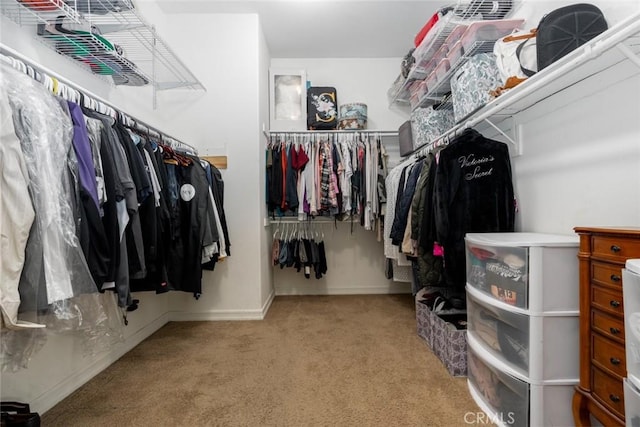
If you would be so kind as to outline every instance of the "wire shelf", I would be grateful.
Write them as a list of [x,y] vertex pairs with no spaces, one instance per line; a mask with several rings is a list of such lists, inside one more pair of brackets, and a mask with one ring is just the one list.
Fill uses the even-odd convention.
[[0,0],[0,13],[20,25],[31,25],[39,23],[44,23],[59,16],[62,16],[71,22],[81,23],[81,16],[79,12],[61,0]]
[[65,3],[61,0],[0,0],[1,12],[20,25],[30,25],[37,24],[37,33],[47,46],[78,63],[92,73],[102,76],[109,76],[116,85],[142,86],[151,85],[154,91],[154,104],[156,91],[181,88],[195,90],[206,90],[204,86],[161,38],[156,33],[154,27],[146,23],[128,0],[69,0]]

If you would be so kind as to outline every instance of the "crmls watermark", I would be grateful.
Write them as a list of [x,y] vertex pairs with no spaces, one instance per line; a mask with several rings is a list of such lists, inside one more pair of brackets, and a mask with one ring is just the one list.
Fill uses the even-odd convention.
[[492,414],[487,414],[483,412],[466,412],[464,416],[464,422],[467,424],[476,424],[480,425],[485,424],[491,424],[514,425],[516,421],[515,417],[515,413],[511,412],[502,413],[504,412]]

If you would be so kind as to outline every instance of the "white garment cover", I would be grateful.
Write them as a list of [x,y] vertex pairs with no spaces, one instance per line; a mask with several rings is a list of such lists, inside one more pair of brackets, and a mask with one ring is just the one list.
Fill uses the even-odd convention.
[[37,82],[4,64],[0,64],[3,77],[0,81],[0,85],[7,94],[13,114],[15,132],[18,137],[28,172],[32,203],[36,214],[33,232],[39,233],[41,237],[47,298],[49,304],[67,299],[80,294],[97,292],[97,288],[91,276],[78,240],[71,203],[69,176],[67,168],[67,160],[72,144],[73,126],[67,111],[63,110],[62,104]]
[[13,329],[44,327],[43,325],[18,320],[18,310],[21,302],[18,287],[21,274],[24,265],[26,244],[35,215],[28,192],[28,174],[27,169],[17,136],[14,129],[11,108],[8,102],[8,95],[5,89],[0,86],[0,245],[0,307],[2,311],[2,326]]

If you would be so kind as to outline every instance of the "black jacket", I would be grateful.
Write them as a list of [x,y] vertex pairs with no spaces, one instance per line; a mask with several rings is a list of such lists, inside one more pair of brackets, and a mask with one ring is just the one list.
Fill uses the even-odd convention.
[[510,159],[507,144],[485,138],[475,130],[467,130],[441,151],[436,174],[434,200],[437,241],[444,246],[445,262],[445,272],[448,285],[458,289],[464,289],[466,275],[464,239],[466,232],[509,232],[514,230],[515,214],[514,193],[512,184]]

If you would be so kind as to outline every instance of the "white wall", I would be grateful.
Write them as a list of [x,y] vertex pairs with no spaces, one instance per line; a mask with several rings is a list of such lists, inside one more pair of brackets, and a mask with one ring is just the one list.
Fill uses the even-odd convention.
[[[270,55],[268,46],[261,27],[260,26],[259,67],[259,121],[261,129],[268,129],[269,117],[269,77]],[[261,267],[260,273],[261,277],[261,302],[263,307],[268,307],[275,294],[269,260],[271,249],[271,234],[268,228],[262,227],[260,237],[260,248],[261,250],[259,259]],[[266,187],[266,175],[264,172],[266,168],[266,158],[264,155],[264,143],[266,140],[264,134],[261,132],[259,137],[260,145],[257,151],[260,157],[260,165],[259,167],[261,196],[257,199],[260,204],[260,212],[261,218],[267,218],[267,208],[264,202]]]
[[[201,154],[226,154],[228,166],[223,175],[225,183],[225,208],[232,247],[232,256],[217,265],[214,272],[204,272],[202,297],[197,301],[189,294],[178,294],[172,297],[173,318],[187,320],[261,318],[264,310],[261,294],[261,228],[262,214],[256,201],[263,197],[262,174],[260,169],[262,140],[260,123],[261,109],[258,99],[260,79],[260,31],[257,14],[175,14],[165,21],[155,20],[158,32],[201,80],[207,89],[206,94],[199,95],[182,91],[166,91],[159,100],[161,107],[157,113],[164,123],[175,122],[176,134],[191,135]],[[149,11],[145,9],[145,16],[150,16]]]
[[[512,159],[515,189],[519,207],[517,226],[518,230],[570,234],[575,226],[640,226],[640,122],[640,76],[637,69],[635,77],[616,82],[613,72],[590,78],[569,89],[564,98],[573,98],[572,93],[584,93],[589,91],[590,95],[568,104],[560,97],[545,100],[517,118],[523,123],[523,155]],[[636,67],[627,61],[626,67]]]

